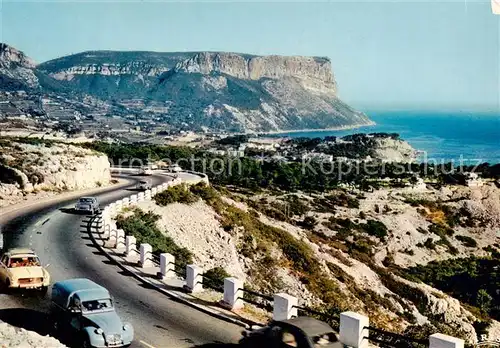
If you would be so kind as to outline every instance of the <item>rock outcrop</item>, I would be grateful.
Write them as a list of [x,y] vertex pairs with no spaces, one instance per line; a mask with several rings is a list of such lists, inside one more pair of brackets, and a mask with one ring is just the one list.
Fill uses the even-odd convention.
[[258,80],[263,78],[276,79],[280,79],[288,77],[300,79],[305,87],[309,86],[315,88],[321,85],[332,89],[331,93],[335,93],[335,81],[332,72],[331,61],[327,58],[292,56],[247,56],[239,54],[229,53],[223,53],[201,52],[188,59],[178,63],[175,68],[176,71],[183,71],[191,73],[196,73],[209,74],[215,72],[224,74],[241,79]]
[[4,141],[2,145],[2,151],[0,159],[0,206],[16,203],[27,194],[35,194],[39,192],[58,192],[98,187],[109,183],[111,178],[109,161],[105,155],[75,146],[63,144],[54,144],[49,147],[42,145],[36,145]]
[[10,348],[65,348],[66,346],[61,343],[56,339],[48,336],[42,336],[35,332],[12,326],[6,323],[0,322],[0,341],[1,347]]
[[0,89],[16,88],[14,89],[23,88],[35,88],[39,86],[39,81],[37,76],[35,75],[34,70],[36,63],[22,52],[10,46],[0,42]]

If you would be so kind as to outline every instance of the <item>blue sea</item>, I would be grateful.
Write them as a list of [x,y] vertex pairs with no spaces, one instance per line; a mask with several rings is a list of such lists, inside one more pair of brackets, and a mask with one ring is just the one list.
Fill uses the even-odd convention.
[[279,134],[279,136],[300,137],[308,137],[343,136],[356,133],[362,133],[383,132],[400,134],[401,138],[407,141],[416,149],[425,152],[420,156],[420,160],[430,159],[438,163],[449,162],[460,163],[460,159],[463,158],[463,163],[473,164],[477,162],[488,162],[492,164],[500,163],[500,113],[454,113],[406,112],[392,112],[375,112],[367,114],[377,125],[347,130],[333,131],[319,131],[288,133]]

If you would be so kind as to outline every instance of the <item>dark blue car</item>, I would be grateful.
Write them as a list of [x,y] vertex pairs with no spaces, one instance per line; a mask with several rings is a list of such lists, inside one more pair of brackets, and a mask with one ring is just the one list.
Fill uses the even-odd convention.
[[107,289],[88,279],[81,278],[61,281],[54,284],[52,289],[51,310],[51,318],[54,329],[61,332],[75,331],[83,347],[107,348],[108,347],[127,347],[133,342],[134,332],[132,325],[123,322],[117,314],[113,305],[113,301]]

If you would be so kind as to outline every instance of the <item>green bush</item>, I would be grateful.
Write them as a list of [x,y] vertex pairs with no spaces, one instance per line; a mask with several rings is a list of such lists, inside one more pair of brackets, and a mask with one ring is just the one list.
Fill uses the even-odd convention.
[[216,267],[206,271],[204,274],[203,283],[205,287],[213,289],[223,289],[224,283],[224,279],[230,277],[230,276],[223,267]]
[[380,239],[384,239],[387,235],[388,234],[388,230],[386,226],[382,222],[374,220],[368,220],[366,224],[361,225],[363,230],[370,235],[374,236]]
[[500,274],[497,270],[500,266],[500,260],[496,259],[484,258],[470,257],[468,258],[458,258],[441,261],[433,261],[424,266],[420,265],[406,269],[403,274],[406,278],[413,280],[418,279],[451,295],[459,300],[472,306],[476,306],[496,320],[500,319],[500,299],[497,294],[497,290],[500,289]]
[[166,190],[155,195],[153,198],[158,205],[165,206],[172,203],[179,203],[190,204],[194,203],[198,201],[198,197],[191,192],[185,185],[176,185],[170,187]]
[[477,243],[476,240],[468,236],[458,235],[457,234],[456,239],[463,243],[464,246],[473,248],[477,247]]
[[117,221],[117,228],[125,230],[125,234],[135,236],[138,244],[147,243],[151,245],[153,250],[153,254],[158,255],[161,253],[169,253],[175,256],[176,262],[176,267],[181,270],[185,270],[185,265],[192,263],[192,254],[188,249],[178,246],[171,237],[164,235],[156,226],[156,221],[161,217],[151,212],[144,212],[137,208],[133,210],[133,214],[125,217],[122,215],[118,216]]
[[312,230],[318,223],[317,219],[315,217],[311,216],[306,216],[301,223],[302,226],[307,229]]

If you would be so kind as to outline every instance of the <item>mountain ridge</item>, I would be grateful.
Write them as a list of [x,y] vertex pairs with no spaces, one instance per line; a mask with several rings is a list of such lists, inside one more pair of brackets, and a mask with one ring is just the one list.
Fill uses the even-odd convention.
[[[161,116],[166,124],[198,130],[206,128],[221,131],[283,131],[303,129],[341,128],[372,124],[367,116],[344,103],[337,97],[337,85],[329,57],[319,57],[267,55],[263,56],[226,52],[175,52],[91,50],[23,67],[16,66],[17,72],[5,68],[1,75],[14,80],[31,88],[58,93],[67,93],[74,96],[90,95],[104,101],[130,104],[129,100],[141,100],[137,108],[131,107],[127,109],[134,113],[142,113],[140,105],[170,105]],[[3,66],[12,66],[11,62],[4,62]],[[16,55],[12,55],[11,60],[15,60]],[[22,77],[28,73],[30,78]]]

